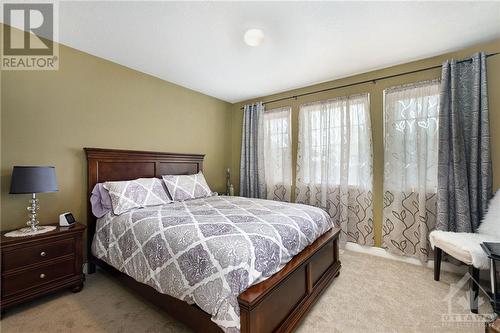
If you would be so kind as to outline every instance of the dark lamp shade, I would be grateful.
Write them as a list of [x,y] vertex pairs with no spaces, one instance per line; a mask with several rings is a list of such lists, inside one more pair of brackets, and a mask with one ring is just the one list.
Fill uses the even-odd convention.
[[49,192],[54,192],[58,191],[56,180],[55,169],[53,166],[14,166],[13,169],[11,181],[10,194],[25,194]]

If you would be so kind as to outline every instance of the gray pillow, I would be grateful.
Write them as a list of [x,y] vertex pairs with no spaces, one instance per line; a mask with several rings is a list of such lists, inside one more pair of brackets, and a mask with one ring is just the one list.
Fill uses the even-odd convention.
[[165,204],[172,202],[168,197],[163,184],[159,178],[140,178],[139,179],[128,181],[106,182],[104,184],[104,188],[107,189],[110,195],[114,214],[119,215],[132,209]]
[[200,173],[189,175],[166,175],[162,176],[164,182],[173,201],[181,201],[198,198],[208,197],[213,195],[201,171]]

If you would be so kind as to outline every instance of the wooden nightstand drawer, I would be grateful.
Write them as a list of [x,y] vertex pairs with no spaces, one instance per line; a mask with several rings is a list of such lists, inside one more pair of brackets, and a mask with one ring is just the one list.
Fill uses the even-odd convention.
[[6,274],[2,276],[2,287],[4,296],[8,296],[15,293],[21,292],[27,289],[35,288],[41,285],[51,282],[55,280],[74,275],[75,273],[75,267],[74,258],[70,258],[65,260],[54,263],[49,263],[45,265],[27,270],[23,270],[13,274]]
[[74,252],[75,248],[75,240],[71,238],[39,244],[27,247],[20,248],[10,251],[6,251],[3,256],[3,270],[8,271],[17,268],[24,267],[28,265],[39,263],[47,260],[51,260]]
[[74,292],[79,292],[82,288],[85,277],[82,270],[83,256],[83,234],[85,226],[77,223],[71,227],[62,227],[57,225],[54,230],[36,235],[21,237],[6,237],[7,230],[1,233],[0,250],[1,275],[0,296],[0,308],[3,312],[8,308],[46,294],[67,288]]

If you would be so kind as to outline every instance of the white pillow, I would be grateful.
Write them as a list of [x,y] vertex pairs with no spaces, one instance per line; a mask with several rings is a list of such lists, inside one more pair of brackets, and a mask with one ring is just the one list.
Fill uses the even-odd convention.
[[173,201],[181,201],[198,198],[208,197],[214,195],[206,182],[206,181],[202,172],[198,172],[200,173],[189,175],[166,175],[162,176],[164,182]]
[[161,205],[172,202],[168,197],[165,189],[160,179],[156,178],[139,178],[139,179],[128,181],[106,182],[104,184],[104,188],[107,189],[110,195],[114,214],[119,215],[135,208],[141,208],[149,206]]
[[498,190],[493,197],[489,202],[488,206],[488,210],[480,225],[477,230],[477,233],[489,235],[496,236],[500,238],[500,190]]

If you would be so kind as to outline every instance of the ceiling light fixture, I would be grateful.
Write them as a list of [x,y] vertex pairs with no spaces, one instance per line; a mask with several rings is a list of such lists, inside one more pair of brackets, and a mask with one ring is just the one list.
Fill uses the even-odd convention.
[[258,29],[250,29],[245,32],[244,36],[244,40],[247,45],[254,47],[259,46],[262,42],[264,38],[264,34],[262,30]]

